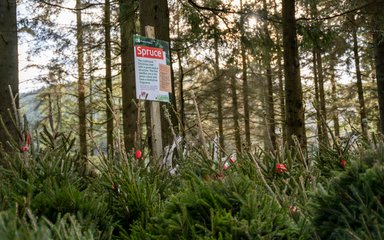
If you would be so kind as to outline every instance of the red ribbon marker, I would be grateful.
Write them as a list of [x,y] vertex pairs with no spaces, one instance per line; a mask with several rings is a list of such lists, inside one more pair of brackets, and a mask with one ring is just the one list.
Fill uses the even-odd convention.
[[142,152],[140,150],[136,150],[135,154],[135,158],[138,159],[140,159],[142,156]]
[[281,164],[277,163],[276,166],[276,171],[279,173],[287,172],[288,170],[284,164]]

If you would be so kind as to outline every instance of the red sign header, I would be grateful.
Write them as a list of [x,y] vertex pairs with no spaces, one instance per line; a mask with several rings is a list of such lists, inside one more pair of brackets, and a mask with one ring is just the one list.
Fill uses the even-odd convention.
[[163,51],[161,48],[157,48],[145,46],[135,46],[136,51],[136,55],[137,57],[148,58],[159,59],[163,59]]

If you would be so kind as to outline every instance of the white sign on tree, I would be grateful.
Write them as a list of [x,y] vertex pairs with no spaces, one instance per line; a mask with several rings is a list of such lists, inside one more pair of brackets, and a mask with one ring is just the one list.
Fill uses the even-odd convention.
[[171,75],[169,47],[168,42],[136,35],[134,38],[134,52],[135,66],[136,88],[136,95],[137,99],[146,100],[165,102],[170,102],[170,93],[172,92],[171,83]]

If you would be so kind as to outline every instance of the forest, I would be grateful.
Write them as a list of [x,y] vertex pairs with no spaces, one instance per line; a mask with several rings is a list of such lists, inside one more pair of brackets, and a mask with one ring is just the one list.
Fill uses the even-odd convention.
[[384,0],[141,0],[0,0],[0,239],[382,239],[384,234],[384,25]]

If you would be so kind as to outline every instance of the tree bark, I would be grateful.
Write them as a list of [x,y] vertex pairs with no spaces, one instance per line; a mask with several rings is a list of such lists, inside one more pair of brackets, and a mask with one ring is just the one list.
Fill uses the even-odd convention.
[[[170,42],[169,23],[169,11],[168,4],[167,0],[141,0],[140,3],[140,22],[141,34],[144,35],[145,33],[145,26],[155,26],[155,34],[156,38],[165,41]],[[177,110],[176,103],[176,99],[174,94],[175,90],[174,77],[172,73],[172,78],[171,82],[172,86],[171,105],[163,103],[161,103],[161,115],[162,137],[162,141],[164,145],[169,145],[174,141],[173,137],[169,122],[165,117],[163,106],[167,107],[170,114],[170,116],[173,127],[177,127],[178,123],[177,118],[175,112]]]
[[84,66],[84,50],[83,33],[82,16],[81,9],[82,5],[81,0],[76,0],[76,11],[77,29],[76,27],[77,35],[77,64],[78,70],[77,68],[78,74],[78,108],[79,130],[80,156],[81,160],[80,165],[81,170],[85,171],[85,163],[87,155],[87,135],[86,112],[86,108],[85,89]]
[[278,74],[279,96],[280,109],[281,113],[281,134],[282,142],[288,141],[287,140],[286,126],[285,119],[285,113],[286,109],[285,104],[285,96],[284,98],[285,92],[284,86],[283,71],[283,63],[282,65],[283,59],[283,54],[281,50],[280,43],[280,34],[277,38],[277,46],[278,44],[277,50],[277,54]]
[[314,78],[314,83],[315,97],[314,102],[316,114],[316,123],[318,140],[319,144],[323,141],[321,141],[321,136],[323,135],[321,121],[322,123],[321,116],[320,104],[319,89],[318,76],[317,57],[316,50],[317,49],[313,48],[312,53],[313,72]]
[[[274,151],[276,148],[276,134],[275,129],[276,131],[275,118],[275,111],[273,91],[272,62],[272,58],[271,54],[273,43],[268,28],[268,22],[264,21],[263,31],[265,36],[264,45],[264,52],[265,60],[264,60],[266,71],[267,90],[266,94],[267,94],[266,100],[267,112],[267,123],[268,137],[271,143],[271,147],[270,151]],[[263,0],[263,8],[264,12],[268,12],[266,0]]]
[[234,132],[236,148],[238,152],[241,152],[241,141],[239,120],[240,120],[238,109],[238,101],[236,89],[236,78],[235,74],[232,74],[232,72],[230,77],[231,79],[231,85],[232,105],[232,109],[234,128]]
[[[251,134],[250,125],[249,94],[248,78],[247,73],[247,63],[246,48],[244,42],[245,38],[244,29],[244,18],[242,15],[240,24],[241,30],[240,28],[241,34],[241,43],[240,41],[241,47],[242,69],[242,82],[243,96],[244,118],[245,138],[248,149],[251,145]],[[241,0],[240,1],[240,6],[242,12],[243,9],[243,5]]]
[[105,66],[106,68],[105,73],[106,95],[106,107],[107,129],[106,127],[107,133],[107,152],[109,157],[112,158],[114,153],[113,136],[114,129],[112,107],[112,98],[113,94],[112,89],[112,78],[111,55],[111,34],[110,11],[110,0],[105,0],[104,18],[105,38]]
[[286,118],[287,130],[288,146],[294,146],[293,136],[297,137],[300,144],[303,149],[306,149],[306,141],[304,117],[303,96],[300,72],[300,66],[298,52],[298,48],[296,32],[295,7],[295,0],[282,0],[283,24],[283,36],[284,58],[285,91],[286,107]]
[[136,106],[137,103],[136,98],[136,89],[134,69],[133,42],[133,36],[135,32],[135,0],[120,0],[119,16],[121,40],[121,67],[122,89],[122,108],[123,118],[124,140],[125,149],[128,153],[135,149],[138,143],[135,142],[135,136],[138,131],[137,119],[138,115],[138,110]]
[[[380,123],[380,127],[379,131],[383,134],[384,134],[384,39],[383,34],[380,34],[379,28],[377,25],[377,28],[374,28],[373,35],[374,56],[375,60],[376,73],[377,85],[378,97],[379,107]],[[378,24],[374,24],[374,26],[376,25]]]
[[[11,136],[17,141],[18,138],[16,129],[13,125],[11,118],[8,111],[13,109],[12,104],[13,104],[9,90],[9,85],[11,88],[14,96],[17,96],[19,90],[18,83],[19,85],[18,70],[18,48],[17,31],[16,8],[16,0],[0,0],[0,116],[3,120],[6,128],[10,131]],[[0,143],[6,151],[10,151],[11,149],[7,143],[10,139],[2,125],[0,123]],[[16,108],[19,108],[19,98],[15,99]]]
[[332,87],[332,94],[331,92],[332,100],[332,115],[331,113],[333,124],[334,130],[334,134],[338,139],[340,136],[340,128],[338,116],[338,112],[337,105],[338,101],[337,96],[337,85],[335,77],[335,57],[332,53],[331,57],[330,68],[330,79]]
[[320,46],[317,46],[315,50],[316,54],[317,67],[318,85],[319,95],[319,99],[320,115],[320,121],[321,131],[320,140],[323,146],[327,146],[328,144],[328,140],[327,121],[326,102],[325,98],[324,81],[323,68],[321,52]]
[[[362,81],[362,76],[360,66],[360,58],[358,50],[357,27],[354,26],[354,28],[352,32],[353,42],[353,48],[355,64],[356,74],[356,81],[358,97],[359,105],[360,120],[361,130],[364,137],[366,138],[368,137],[367,120],[367,116],[364,97],[364,93]],[[355,21],[354,16],[352,17],[353,25],[354,25]]]
[[220,68],[219,63],[220,65],[219,58],[219,51],[218,47],[219,41],[219,37],[217,29],[217,19],[215,18],[214,39],[215,64],[214,64],[216,83],[217,81],[216,88],[216,96],[218,115],[219,140],[219,143],[222,148],[225,149],[224,133],[223,126],[223,100],[222,93],[224,88],[225,90],[225,84]]

